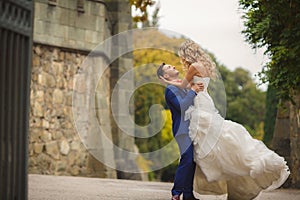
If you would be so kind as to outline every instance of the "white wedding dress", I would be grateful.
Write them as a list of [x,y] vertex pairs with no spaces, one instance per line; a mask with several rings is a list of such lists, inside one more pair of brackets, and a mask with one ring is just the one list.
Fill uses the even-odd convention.
[[214,184],[218,182],[217,187],[223,187],[224,193],[224,181],[228,195],[228,199],[244,200],[253,199],[259,195],[262,190],[272,190],[281,186],[286,180],[290,174],[289,169],[284,159],[271,150],[267,148],[263,142],[253,138],[243,126],[230,120],[225,120],[218,112],[211,97],[207,91],[210,79],[209,77],[202,78],[195,76],[194,82],[204,82],[204,91],[198,93],[194,100],[194,105],[189,108],[185,114],[185,119],[190,121],[189,134],[193,142],[194,148],[194,159],[201,172],[196,172],[195,177],[195,191],[209,190],[209,183],[212,187],[212,193],[216,188]]

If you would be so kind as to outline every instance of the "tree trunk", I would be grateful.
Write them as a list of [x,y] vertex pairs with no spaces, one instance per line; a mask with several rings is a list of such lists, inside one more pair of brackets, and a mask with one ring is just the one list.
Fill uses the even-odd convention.
[[294,98],[295,104],[290,103],[290,137],[291,157],[291,161],[290,165],[291,175],[290,180],[291,178],[291,187],[294,188],[300,188],[300,91],[299,91],[295,94]]
[[[289,111],[290,106],[289,102],[285,102],[282,106],[278,108],[277,113],[272,142],[272,149],[278,154],[283,157],[284,157],[287,162],[290,169],[292,165],[291,158],[290,135],[290,109]],[[284,187],[290,187],[291,183],[291,175],[288,180],[283,186]]]

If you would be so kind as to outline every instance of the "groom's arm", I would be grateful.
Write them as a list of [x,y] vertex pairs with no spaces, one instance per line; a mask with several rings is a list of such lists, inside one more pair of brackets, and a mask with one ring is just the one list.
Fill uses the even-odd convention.
[[180,92],[180,91],[177,87],[173,86],[166,88],[166,99],[168,99],[168,102],[179,112],[187,110],[189,106],[193,104],[193,101],[195,97],[197,94],[195,91],[191,90],[190,89],[184,97],[181,97]]

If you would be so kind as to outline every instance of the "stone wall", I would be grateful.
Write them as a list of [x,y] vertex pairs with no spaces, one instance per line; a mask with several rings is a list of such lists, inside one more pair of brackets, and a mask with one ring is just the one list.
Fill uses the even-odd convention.
[[[35,44],[33,50],[33,62],[32,69],[31,92],[30,98],[31,102],[30,116],[29,159],[29,173],[64,175],[71,175],[92,176],[116,178],[116,173],[113,169],[109,169],[89,154],[81,141],[73,123],[72,106],[72,97],[74,90],[74,79],[79,73],[81,64],[86,57],[87,54],[83,52],[72,52],[72,50],[60,49],[61,48]],[[109,102],[107,98],[108,94],[104,94],[97,98],[104,98],[107,106]],[[108,70],[104,77],[109,83],[110,75]],[[108,120],[104,125],[111,124]],[[82,86],[79,90],[85,90]],[[105,130],[110,133],[111,130]],[[109,94],[109,87],[107,91]]]
[[[29,165],[29,173],[52,174],[68,174],[77,175],[80,173],[86,173],[86,164],[87,154],[78,137],[72,123],[72,99],[73,77],[76,73],[78,67],[85,57],[84,55],[62,51],[58,48],[41,45],[34,45],[33,54],[33,58],[30,103],[31,101],[30,118],[30,127],[29,148],[30,152]],[[80,154],[77,152],[85,152]]]
[[[120,88],[116,91],[119,94],[115,96],[114,103],[115,103],[114,107],[122,106],[122,108],[118,108],[118,112],[116,113],[116,117],[122,125],[123,129],[119,128],[115,121],[112,121],[113,135],[113,142],[123,149],[132,152],[136,152],[137,147],[135,145],[134,137],[131,136],[134,135],[134,124],[130,123],[124,124],[124,122],[128,122],[128,117],[134,119],[133,108],[128,107],[131,111],[131,116],[128,116],[126,104],[124,107],[124,97],[130,95],[130,93],[134,88],[133,77],[127,76],[126,78],[122,77],[122,76],[132,68],[133,64],[133,57],[132,52],[127,52],[125,50],[131,49],[133,45],[133,37],[132,33],[128,32],[125,34],[119,35],[119,37],[115,40],[113,45],[112,54],[117,54],[120,52],[125,52],[127,53],[123,55],[118,57],[111,65],[111,86],[114,87],[117,82],[119,77],[126,79],[126,87]],[[115,19],[114,23],[113,34],[117,34],[131,29],[132,22],[131,15],[131,9],[128,5],[130,0],[108,0],[107,2],[108,8],[113,19]],[[135,161],[137,159],[134,157],[127,157],[121,152],[115,152],[116,166],[120,169],[130,169],[135,171],[139,171]],[[135,173],[129,173],[119,170],[121,171],[117,171],[118,175],[118,178],[129,179],[139,179],[147,180],[147,178],[143,177],[142,178],[143,174]],[[126,133],[122,130],[126,129]]]
[[[117,174],[115,169],[110,168],[101,163],[93,156],[89,152],[93,151],[93,147],[88,147],[84,145],[75,128],[72,110],[72,96],[74,92],[86,92],[87,79],[84,74],[81,74],[83,62],[88,54],[102,41],[119,31],[112,26],[116,21],[123,20],[122,24],[127,23],[126,28],[121,30],[128,30],[131,24],[126,22],[131,21],[130,6],[127,1],[117,1],[106,4],[100,0],[87,0],[83,1],[67,0],[57,1],[53,4],[46,0],[36,0],[35,5],[33,58],[31,88],[29,152],[29,173],[102,177],[116,178]],[[105,86],[105,93],[102,88],[97,88],[95,92],[96,103],[102,103],[101,109],[94,105],[102,129],[107,137],[111,139],[121,137],[116,131],[116,125],[111,121],[110,112],[110,99],[111,89],[110,84]],[[94,131],[91,127],[88,131],[90,141],[97,141],[97,153],[108,159],[114,158],[113,150],[94,136]],[[112,73],[110,69],[105,71],[101,81],[109,83],[113,80],[118,80],[120,73]],[[107,65],[107,59],[111,56],[100,53],[95,61],[99,64],[99,71],[104,70]],[[111,17],[108,8],[119,7],[120,2],[126,13],[121,12],[116,16]],[[124,140],[120,138],[118,144],[124,143],[131,149],[134,145],[134,139]],[[126,69],[132,68],[132,58],[128,57],[126,61]],[[74,90],[74,79],[78,81],[79,87]],[[89,124],[88,115],[81,123]],[[122,63],[113,64],[115,69],[119,68]],[[84,4],[78,10],[78,2]],[[83,102],[88,101],[88,97],[82,99]]]
[[102,41],[112,34],[112,21],[107,11],[106,4],[100,0],[84,0],[83,9],[78,9],[78,0],[56,0],[56,5],[51,5],[49,0],[35,0],[34,27],[34,42],[39,43],[75,49],[79,49],[89,51],[93,49]]

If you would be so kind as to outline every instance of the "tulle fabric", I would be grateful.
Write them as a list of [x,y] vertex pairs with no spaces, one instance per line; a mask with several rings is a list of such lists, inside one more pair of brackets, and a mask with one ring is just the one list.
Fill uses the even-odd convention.
[[202,81],[205,87],[204,91],[199,93],[195,99],[194,104],[186,112],[185,116],[186,120],[190,120],[189,134],[193,142],[194,148],[194,159],[197,164],[198,168],[195,175],[195,191],[201,193],[205,193],[209,192],[217,194],[222,193],[228,193],[228,199],[244,200],[253,199],[259,195],[262,190],[273,190],[281,186],[286,180],[290,173],[285,160],[273,151],[267,148],[264,143],[253,138],[243,126],[230,120],[224,120],[218,113],[211,98],[208,93],[207,89],[209,82],[209,78],[204,78],[194,77],[195,81]]

